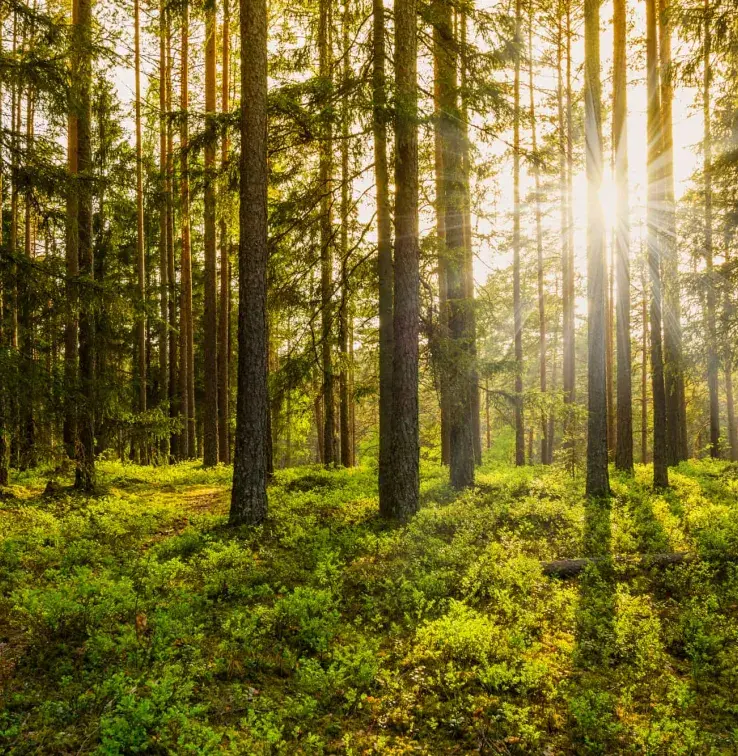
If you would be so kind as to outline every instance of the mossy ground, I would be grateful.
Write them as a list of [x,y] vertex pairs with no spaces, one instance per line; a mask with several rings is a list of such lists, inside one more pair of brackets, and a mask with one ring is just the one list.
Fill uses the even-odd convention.
[[[453,496],[441,467],[423,467],[422,512],[406,527],[390,526],[378,519],[374,470],[326,472],[315,468],[279,472],[270,493],[270,520],[258,529],[227,529],[230,470],[189,464],[154,469],[109,463],[101,465],[99,496],[90,499],[66,491],[52,498],[41,495],[46,481],[42,471],[16,478],[0,500],[0,752],[16,754],[241,753],[526,753],[737,753],[738,743],[738,567],[729,558],[738,554],[738,466],[694,461],[672,472],[673,489],[657,496],[649,490],[649,469],[638,467],[635,478],[614,477],[612,506],[584,508],[582,481],[559,469],[513,469],[490,462],[480,471],[477,491]],[[609,564],[567,582],[542,576],[540,561],[593,553],[648,553],[672,551],[699,553],[700,561],[633,575]]]

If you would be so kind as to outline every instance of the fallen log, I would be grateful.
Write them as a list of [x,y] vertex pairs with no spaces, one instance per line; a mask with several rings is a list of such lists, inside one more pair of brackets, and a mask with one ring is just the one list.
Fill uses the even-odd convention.
[[604,556],[600,557],[567,559],[545,562],[541,564],[544,575],[565,579],[578,576],[590,565],[603,565],[611,562],[618,566],[630,568],[634,571],[643,571],[653,568],[661,568],[673,565],[697,561],[698,555],[686,552],[669,553],[638,555],[627,555],[611,557]]

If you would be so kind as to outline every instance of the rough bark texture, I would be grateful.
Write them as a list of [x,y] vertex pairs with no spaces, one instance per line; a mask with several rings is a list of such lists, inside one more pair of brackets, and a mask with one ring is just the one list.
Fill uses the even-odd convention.
[[709,0],[704,1],[703,75],[703,108],[704,130],[703,148],[704,162],[704,237],[705,241],[704,254],[705,262],[706,316],[707,377],[709,398],[710,446],[710,457],[719,458],[721,453],[720,444],[719,362],[717,347],[716,308],[716,283],[713,262],[713,204],[712,181],[712,141],[711,124],[712,120],[710,90],[712,77],[711,64],[711,47],[712,43]]
[[[539,329],[539,379],[541,393],[545,400],[547,390],[547,332],[544,259],[542,220],[542,204],[540,166],[537,142],[537,128],[535,102],[534,75],[533,40],[534,11],[531,5],[529,25],[529,82],[531,141],[533,164],[535,199],[536,247]],[[550,464],[549,424],[545,408],[541,414],[540,460],[542,464]]]
[[[219,461],[224,464],[230,463],[230,367],[229,363],[230,341],[230,279],[229,240],[225,212],[220,220],[220,299],[219,304],[217,365],[218,381],[217,399],[218,403],[218,451]],[[221,110],[224,115],[229,112],[230,62],[230,13],[229,0],[224,0],[223,6],[222,49],[222,87]],[[223,135],[221,150],[221,166],[225,172],[228,160],[229,144],[228,132],[226,128]]]
[[[7,486],[9,479],[9,447],[8,418],[7,413],[6,392],[2,391],[0,395],[0,486]],[[4,276],[0,273],[0,354],[4,357],[7,353],[5,326],[5,283]],[[4,15],[0,13],[0,57],[3,53],[3,36],[2,21],[4,21]],[[3,123],[3,88],[0,82],[0,123]],[[2,208],[3,188],[3,180],[2,171],[0,171],[0,216]],[[4,244],[3,232],[3,224],[0,222],[0,249]],[[0,165],[3,159],[2,145],[0,145]]]
[[450,404],[450,483],[456,488],[471,487],[474,483],[475,457],[473,439],[472,402],[473,337],[470,327],[470,313],[471,307],[465,269],[467,255],[464,236],[465,191],[462,158],[463,146],[457,77],[458,63],[458,44],[454,34],[451,4],[446,0],[439,0],[434,5],[434,21],[440,37],[438,68],[441,140],[443,152],[443,188],[447,267],[449,338],[447,351]]
[[78,238],[79,274],[83,289],[80,300],[79,339],[79,369],[80,399],[78,407],[79,424],[76,461],[76,488],[90,492],[95,484],[94,435],[94,302],[93,271],[92,200],[91,101],[92,75],[91,44],[91,0],[77,0],[80,48],[77,164],[81,180],[78,192]]
[[217,275],[215,169],[216,141],[214,117],[216,112],[216,28],[215,5],[207,2],[205,14],[205,84],[206,136],[204,155],[205,180],[204,193],[204,316],[203,321],[204,381],[203,428],[203,461],[205,466],[212,466],[218,463],[218,371],[217,348],[218,338],[217,315]]
[[585,129],[585,146],[588,195],[587,239],[588,265],[588,405],[587,473],[586,490],[589,497],[604,497],[609,495],[607,425],[606,364],[606,299],[607,269],[605,255],[604,219],[599,194],[603,175],[599,24],[599,0],[585,0],[584,11],[585,58],[584,71]]
[[[323,376],[323,462],[328,467],[338,462],[337,439],[336,435],[333,360],[333,223],[332,210],[333,132],[330,109],[326,108],[322,116],[323,120],[319,149],[319,183],[321,195],[320,212],[321,284],[321,353]],[[319,60],[319,74],[327,87],[332,87],[333,66],[331,24],[331,3],[327,0],[321,0],[319,5],[318,34]]]
[[189,98],[188,85],[189,63],[189,2],[185,0],[182,12],[181,43],[180,108],[182,115],[180,126],[180,210],[181,232],[181,260],[180,347],[180,390],[183,424],[181,451],[183,458],[195,458],[197,453],[194,383],[194,340],[192,310],[192,269],[190,227],[189,151],[189,129],[188,120]]
[[667,411],[667,460],[670,466],[688,458],[687,428],[684,377],[679,274],[679,261],[676,228],[676,206],[674,196],[674,167],[672,102],[673,98],[669,0],[658,0],[659,54],[660,61],[659,74],[661,129],[660,137],[662,154],[658,164],[661,183],[661,219],[659,229],[661,233],[662,280],[663,296],[663,332],[664,377]]
[[[169,325],[169,307],[168,303],[169,289],[168,237],[170,204],[167,193],[168,186],[167,179],[168,150],[166,117],[167,107],[167,59],[166,46],[167,22],[165,0],[159,0],[159,103],[160,171],[162,185],[164,189],[159,208],[159,283],[160,305],[159,344],[159,403],[168,415],[169,395],[169,360],[168,347]],[[169,439],[166,435],[161,442],[160,451],[165,462],[169,459],[170,443]]]
[[647,124],[648,167],[647,230],[648,259],[651,287],[650,322],[651,342],[651,361],[654,431],[653,436],[654,486],[659,488],[668,486],[668,468],[666,426],[666,402],[662,345],[662,270],[660,229],[663,216],[662,207],[662,195],[659,172],[659,160],[662,152],[659,80],[657,53],[657,29],[655,0],[647,0],[647,93],[648,101]]
[[240,0],[241,47],[241,141],[240,176],[239,311],[239,340],[237,419],[233,485],[229,522],[233,525],[261,523],[267,515],[267,463],[269,438],[267,368],[268,351],[266,310],[267,294],[267,13],[266,0]]
[[379,421],[379,480],[380,502],[389,501],[391,480],[393,333],[393,260],[391,218],[389,196],[389,176],[387,154],[387,112],[385,30],[385,13],[383,0],[373,0],[373,52],[374,56],[373,79],[373,125],[377,218],[379,301]]
[[[179,392],[179,367],[177,310],[178,306],[174,243],[175,239],[173,190],[173,124],[171,118],[167,117],[167,171],[165,187],[167,206],[168,229],[167,234],[167,258],[169,293],[168,300],[169,316],[169,389],[170,417],[174,419],[181,418],[181,398]],[[166,41],[167,66],[166,91],[166,106],[167,116],[172,112],[172,65],[171,34],[167,34]],[[179,459],[181,434],[175,431],[170,435],[170,449],[173,459]],[[171,13],[167,9],[167,22],[171,24]]]
[[523,406],[523,353],[522,334],[523,328],[522,315],[520,258],[521,254],[521,208],[520,185],[520,75],[522,48],[521,28],[522,5],[520,0],[516,0],[515,21],[515,41],[516,45],[515,60],[514,89],[513,158],[514,163],[513,186],[514,203],[513,216],[513,304],[515,378],[514,391],[515,455],[516,466],[525,465],[525,436]]
[[395,148],[395,255],[393,390],[392,439],[392,466],[389,500],[380,501],[380,510],[385,516],[402,520],[410,518],[419,509],[419,423],[418,412],[419,306],[418,187],[417,62],[417,6],[415,0],[397,0],[395,4],[395,81],[396,85]]
[[612,133],[617,198],[615,232],[615,275],[617,287],[616,316],[617,374],[617,422],[615,464],[617,469],[629,473],[633,471],[633,432],[630,309],[631,305],[630,286],[630,221],[628,169],[627,115],[626,0],[614,0],[613,11],[614,46],[613,79],[613,110]]

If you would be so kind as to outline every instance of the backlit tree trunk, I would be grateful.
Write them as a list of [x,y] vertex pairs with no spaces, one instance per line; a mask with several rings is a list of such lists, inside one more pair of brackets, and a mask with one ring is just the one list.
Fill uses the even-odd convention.
[[[165,2],[160,0],[159,12],[159,137],[161,185],[164,191],[160,203],[159,232],[159,281],[160,303],[159,346],[159,402],[168,415],[169,395],[169,356],[168,352],[169,322],[169,308],[168,304],[169,286],[168,240],[170,203],[167,195],[168,183],[167,175],[168,169],[168,152],[166,116],[167,110],[167,57],[166,50],[167,18]],[[164,436],[161,441],[160,450],[165,461],[168,460],[170,447],[169,436]]]
[[269,437],[269,422],[267,374],[268,345],[267,330],[267,175],[267,0],[241,0],[240,9],[241,39],[241,145],[240,171],[239,314],[239,345],[236,442],[235,447],[233,486],[229,520],[232,525],[257,524],[265,519],[267,512],[267,495],[266,491]]

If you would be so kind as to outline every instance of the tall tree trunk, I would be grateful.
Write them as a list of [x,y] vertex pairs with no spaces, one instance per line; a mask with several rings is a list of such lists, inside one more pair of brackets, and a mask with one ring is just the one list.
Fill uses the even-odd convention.
[[730,461],[738,461],[738,431],[736,425],[734,395],[733,386],[733,369],[732,360],[727,359],[725,363],[725,369],[726,400],[727,414],[728,434]]
[[257,524],[265,519],[267,512],[267,495],[266,491],[269,437],[269,420],[267,374],[268,345],[267,328],[267,77],[267,0],[240,0],[241,43],[241,123],[240,193],[239,292],[239,347],[236,437],[233,486],[229,520],[232,525]]
[[585,58],[584,69],[585,135],[588,211],[587,218],[588,288],[588,423],[586,492],[589,497],[605,497],[609,495],[606,374],[606,329],[607,325],[606,304],[607,270],[605,250],[605,234],[603,213],[599,195],[603,173],[599,25],[600,15],[599,10],[600,0],[585,0],[584,13]]
[[[542,205],[540,167],[537,142],[537,130],[534,89],[533,38],[534,11],[532,5],[530,9],[528,49],[529,53],[529,81],[531,136],[535,197],[538,302],[539,324],[539,367],[540,389],[544,403],[547,395],[547,348],[545,282],[542,221]],[[541,438],[540,455],[542,465],[550,464],[549,451],[549,427],[546,409],[541,412]]]
[[393,323],[393,259],[391,218],[389,194],[389,174],[387,154],[387,98],[385,34],[385,13],[383,0],[373,0],[373,135],[376,193],[378,254],[377,265],[379,285],[379,458],[379,492],[380,502],[389,502],[391,495],[392,437]]
[[80,58],[78,7],[78,0],[72,0],[72,42],[70,54],[70,105],[68,117],[68,134],[67,147],[69,180],[66,199],[66,281],[67,317],[65,325],[65,391],[63,433],[63,438],[66,454],[69,459],[74,459],[76,455],[77,423],[77,403],[76,399],[78,371],[78,290],[77,281],[79,274],[78,247],[78,230],[77,131],[79,96],[78,88],[79,80]]
[[661,122],[657,38],[656,0],[646,0],[647,20],[647,86],[648,108],[647,117],[648,175],[647,222],[648,261],[651,283],[650,328],[651,334],[651,360],[654,430],[653,456],[654,462],[654,487],[659,488],[668,486],[668,468],[666,426],[666,402],[662,345],[662,286],[661,233],[663,193],[660,186],[661,172],[658,165],[662,155]]
[[[18,466],[18,408],[19,404],[18,347],[18,310],[19,300],[18,283],[19,273],[17,263],[13,262],[10,267],[11,282],[9,339],[12,354],[14,358],[11,362],[12,373],[8,424],[13,430],[10,437],[10,452],[12,463]],[[20,94],[18,82],[13,82],[11,89],[11,197],[9,241],[13,255],[18,255],[18,215],[19,193],[18,135],[20,127]],[[12,51],[16,55],[18,39],[18,13],[14,11]]]
[[440,32],[436,23],[433,27],[434,98],[434,168],[436,231],[438,250],[439,317],[437,342],[438,360],[438,384],[440,399],[441,441],[441,461],[445,466],[450,464],[451,437],[449,375],[448,334],[448,307],[447,252],[445,225],[443,148],[441,130],[440,77],[439,70],[441,65],[442,43]]
[[205,11],[205,83],[206,137],[204,153],[205,182],[204,189],[204,312],[203,325],[204,347],[203,465],[212,466],[218,463],[218,371],[217,348],[218,341],[217,304],[216,202],[215,184],[216,130],[215,126],[216,100],[216,16],[214,3],[207,3]]
[[[332,179],[333,161],[332,157],[333,143],[332,115],[326,107],[323,116],[324,120],[319,149],[319,181],[321,194],[320,223],[321,267],[321,324],[324,419],[324,461],[327,466],[337,463],[337,441],[335,431],[334,386],[332,347],[333,312],[333,238],[332,199],[333,183]],[[319,75],[325,82],[327,87],[332,88],[333,62],[331,29],[332,25],[331,3],[327,0],[320,0],[318,40],[319,52]]]
[[523,407],[523,366],[521,280],[520,264],[521,245],[520,150],[520,76],[522,45],[521,27],[522,21],[522,7],[521,0],[516,0],[515,11],[515,49],[513,148],[514,173],[513,178],[514,207],[513,230],[513,297],[514,319],[514,349],[515,371],[514,399],[515,445],[515,461],[517,466],[525,465],[525,437]]
[[704,251],[706,270],[705,278],[706,287],[707,363],[707,372],[709,396],[710,446],[710,454],[712,458],[719,458],[721,453],[720,446],[719,363],[717,348],[716,307],[716,284],[713,263],[713,218],[712,165],[711,104],[710,89],[712,81],[711,56],[712,37],[709,0],[704,0],[704,31],[703,52],[704,56],[703,89],[703,108],[704,130],[703,150],[704,156],[704,228],[705,246]]
[[[166,48],[167,20],[165,0],[160,0],[159,7],[159,105],[160,111],[159,130],[160,152],[160,170],[163,193],[160,204],[159,231],[160,316],[159,333],[159,403],[168,415],[169,405],[169,356],[168,352],[169,322],[169,280],[168,241],[170,203],[167,195],[168,183],[167,179],[168,165],[167,122],[167,53]],[[167,434],[160,441],[160,451],[165,462],[169,459],[170,441]]]
[[473,486],[475,458],[473,438],[471,383],[473,365],[472,336],[470,325],[470,304],[466,270],[464,228],[465,193],[462,155],[463,145],[457,74],[458,68],[458,42],[454,35],[451,4],[446,0],[437,0],[434,6],[435,21],[440,37],[439,64],[438,69],[441,139],[443,151],[443,189],[447,259],[448,309],[449,317],[449,377],[451,441],[450,450],[450,477],[452,486],[458,489]]
[[660,160],[663,210],[660,229],[662,233],[662,263],[664,355],[664,376],[667,412],[667,460],[670,466],[688,458],[685,391],[684,381],[679,272],[676,227],[676,212],[674,192],[674,167],[672,102],[673,98],[669,0],[659,0],[658,8],[661,108],[661,130],[662,156]]
[[[572,61],[572,0],[566,0],[566,162],[567,166],[566,177],[566,263],[563,270],[562,292],[563,310],[563,391],[565,404],[570,405],[574,403],[576,398],[575,325],[575,304],[574,233],[574,222],[573,177],[574,173],[573,128]],[[565,415],[564,429],[565,443],[572,446],[573,422],[572,413],[566,410]]]
[[[9,448],[8,442],[9,438],[7,424],[7,391],[1,391],[0,396],[0,486],[7,486],[9,481],[9,460],[8,456]],[[0,274],[0,354],[3,358],[3,362],[8,365],[5,322],[6,310],[6,282],[3,270]],[[5,21],[5,12],[0,15],[0,56],[3,56],[3,25]],[[0,170],[0,220],[2,219],[3,203],[3,174]],[[3,124],[3,90],[2,83],[0,83],[0,124]],[[4,244],[3,223],[0,221],[0,249]],[[3,162],[2,143],[0,145],[0,166]]]
[[395,0],[395,81],[396,85],[395,148],[395,261],[392,444],[391,475],[388,500],[380,501],[380,511],[386,516],[402,520],[411,517],[419,509],[419,417],[418,396],[419,336],[418,152],[417,93],[417,0]]
[[[230,461],[230,439],[229,435],[230,413],[230,387],[229,364],[230,338],[230,283],[229,240],[225,212],[220,219],[220,291],[218,333],[218,430],[219,436],[218,447],[219,461],[227,465]],[[224,0],[223,6],[222,51],[222,112],[225,116],[229,112],[230,60],[230,13],[229,0]],[[227,167],[229,147],[228,132],[226,128],[223,135],[221,150],[221,166],[224,173]]]
[[[146,275],[144,237],[143,182],[143,159],[140,70],[141,64],[140,41],[140,0],[134,0],[134,27],[135,107],[136,155],[136,200],[137,218],[136,251],[137,286],[137,309],[135,337],[136,371],[138,398],[137,410],[144,413],[147,408],[146,331],[145,303],[146,293]],[[141,463],[148,463],[147,439],[142,439],[139,452]]]
[[340,419],[340,442],[341,464],[345,467],[352,467],[351,424],[351,398],[349,392],[350,361],[349,338],[350,296],[349,267],[349,242],[348,227],[350,220],[349,137],[349,119],[348,90],[350,70],[349,23],[350,17],[348,0],[344,0],[344,7],[342,21],[342,56],[343,62],[342,79],[343,97],[341,108],[341,227],[340,235],[341,257],[341,299],[339,317],[339,342],[341,353],[341,369],[339,377]]
[[75,485],[79,490],[91,491],[95,484],[94,432],[94,288],[92,284],[94,273],[92,222],[92,154],[91,148],[92,28],[91,0],[77,0],[78,6],[79,52],[79,72],[77,140],[77,165],[81,179],[78,192],[78,237],[79,275],[82,286],[79,326],[79,370],[80,392],[76,477]]
[[181,112],[180,139],[181,164],[180,175],[181,254],[180,349],[180,392],[184,424],[181,450],[183,458],[196,458],[197,452],[194,383],[194,344],[192,298],[192,268],[190,228],[189,151],[188,107],[189,37],[189,0],[185,0],[182,12],[181,44],[180,107]]
[[648,284],[645,267],[642,282],[643,295],[642,298],[642,338],[641,347],[642,351],[641,366],[641,460],[642,464],[648,464],[648,399],[647,394],[648,374]]
[[468,304],[467,311],[471,358],[470,381],[471,403],[471,426],[475,463],[482,464],[480,388],[477,361],[477,341],[476,310],[474,306],[475,289],[474,278],[474,249],[471,216],[471,157],[469,133],[468,59],[467,18],[465,11],[461,11],[457,17],[460,30],[459,40],[460,50],[462,157],[462,176],[464,192],[464,209],[463,222],[465,253],[464,260],[465,287]]
[[630,474],[633,470],[633,436],[630,310],[631,306],[630,285],[630,217],[628,171],[627,114],[627,87],[626,0],[614,0],[613,11],[614,46],[613,75],[613,107],[612,138],[615,163],[616,203],[615,244],[615,275],[617,286],[616,317],[617,369],[617,423],[615,465],[617,469]]
[[[182,420],[182,400],[179,387],[179,368],[177,306],[177,287],[174,242],[175,235],[173,189],[173,124],[171,119],[172,105],[172,59],[170,26],[172,13],[167,9],[166,20],[166,47],[167,63],[166,67],[167,167],[165,190],[167,209],[167,261],[169,290],[168,303],[169,378],[168,382],[170,415],[172,419]],[[173,459],[183,459],[181,446],[182,434],[176,431],[170,435],[170,449]]]

